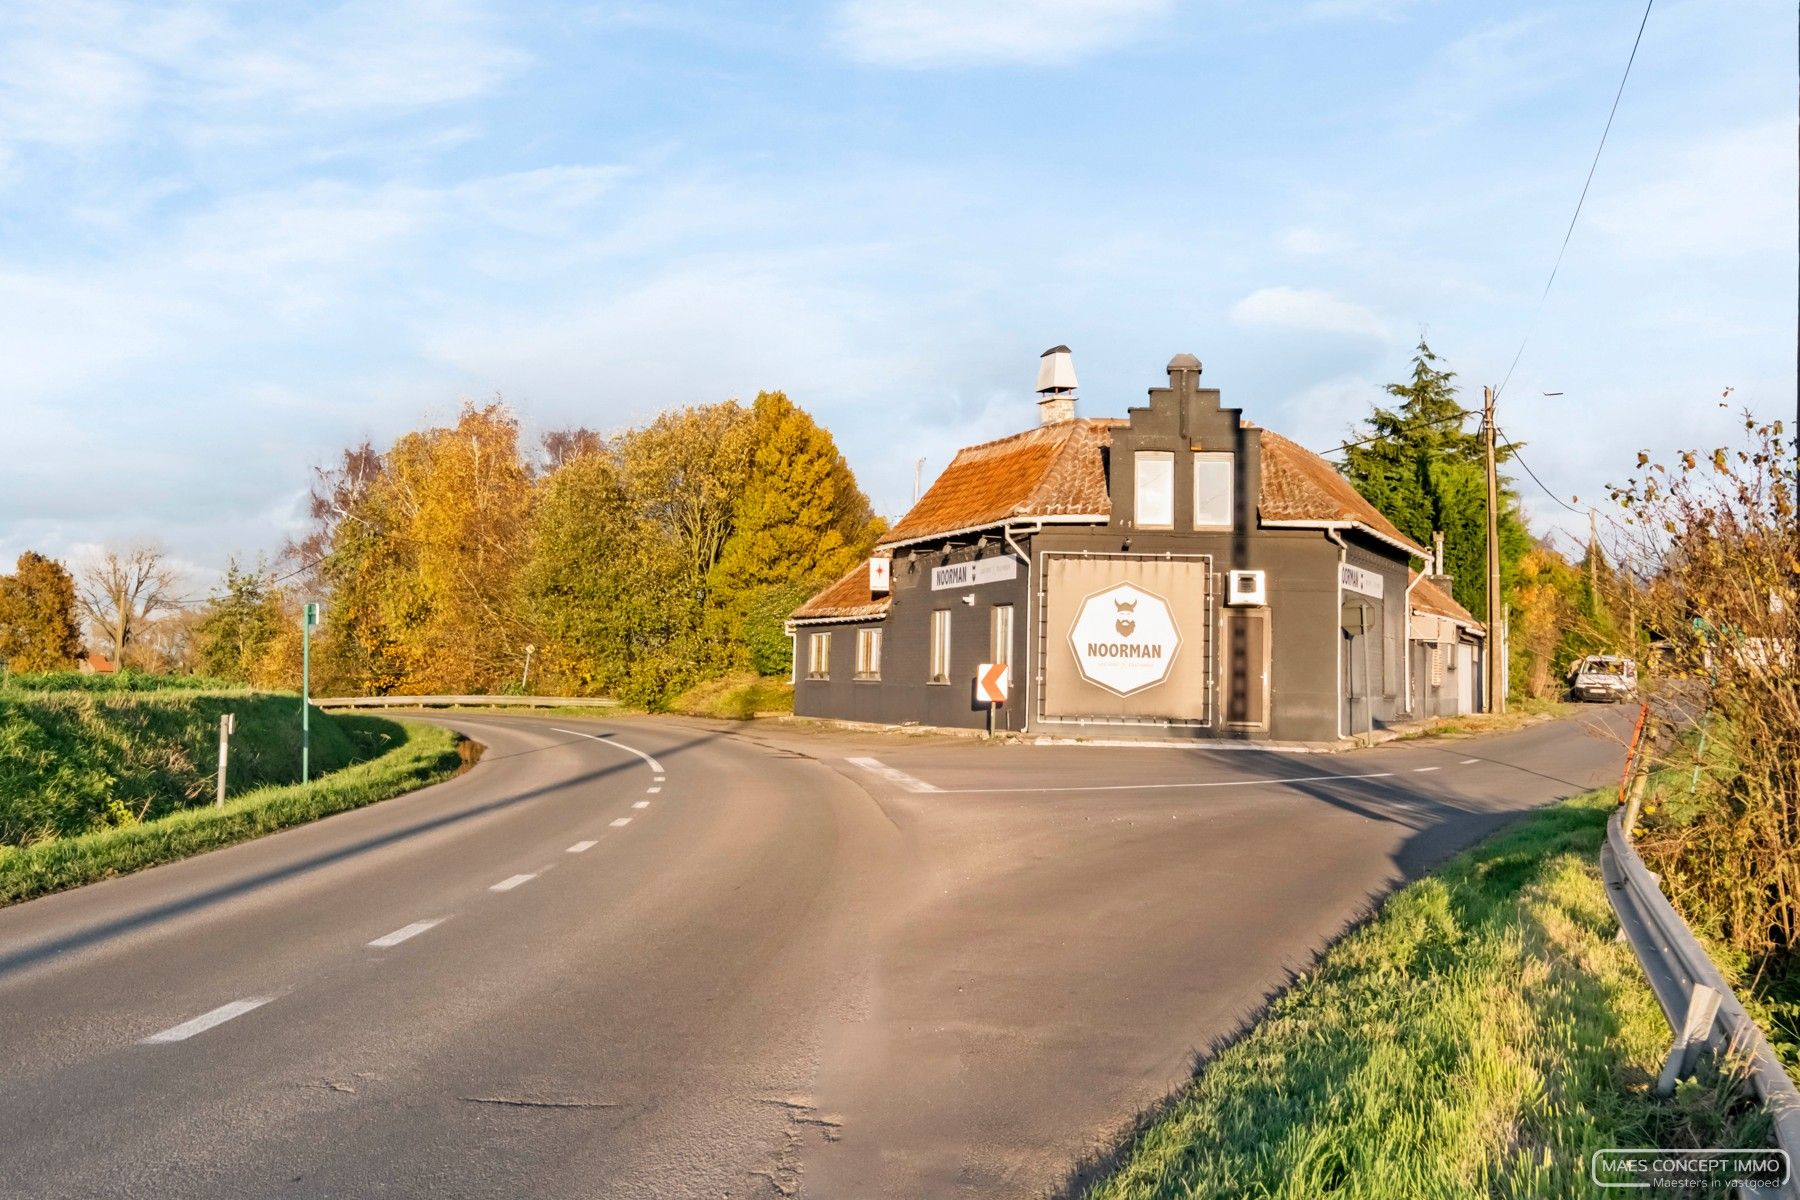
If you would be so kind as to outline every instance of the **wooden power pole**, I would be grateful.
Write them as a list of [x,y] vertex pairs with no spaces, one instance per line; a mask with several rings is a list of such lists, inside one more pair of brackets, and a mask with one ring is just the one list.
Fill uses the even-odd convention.
[[1492,387],[1484,387],[1483,406],[1483,435],[1486,481],[1487,607],[1486,683],[1488,711],[1503,714],[1506,706],[1506,672],[1501,595],[1501,564],[1498,534],[1498,486],[1495,443],[1496,437],[1494,414],[1495,395]]

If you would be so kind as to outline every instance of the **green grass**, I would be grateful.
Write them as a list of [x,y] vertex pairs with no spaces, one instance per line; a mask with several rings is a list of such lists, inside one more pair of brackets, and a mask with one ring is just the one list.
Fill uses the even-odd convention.
[[1142,1127],[1088,1195],[1096,1200],[1163,1197],[1359,1198],[1592,1196],[1587,1159],[1599,1148],[1766,1146],[1767,1118],[1717,1078],[1684,1082],[1669,1101],[1648,1093],[1669,1044],[1669,1031],[1629,947],[1612,939],[1617,927],[1595,865],[1611,803],[1594,792],[1535,814],[1390,898],[1373,918],[1337,942],[1243,1037],[1221,1050],[1188,1087]]
[[219,808],[209,806],[184,809],[161,818],[23,846],[0,848],[0,905],[6,905],[208,851],[398,795],[452,775],[461,761],[456,734],[439,726],[364,716],[338,717],[350,739],[374,741],[385,748],[375,756],[305,784],[263,787],[238,795]]
[[792,713],[793,687],[787,677],[762,677],[746,672],[729,674],[697,685],[670,701],[667,711],[681,715],[741,720],[747,720],[764,713]]
[[159,675],[127,670],[114,674],[87,674],[71,671],[18,675],[0,674],[0,692],[57,692],[72,691],[106,693],[164,691],[249,691],[248,687],[225,680],[193,675]]
[[[19,846],[153,820],[195,804],[210,803],[215,793],[219,718],[226,713],[236,714],[236,735],[232,738],[228,785],[230,792],[297,781],[300,775],[300,702],[297,696],[263,692],[171,689],[24,690],[10,685],[0,691],[0,846]],[[315,711],[312,716],[311,759],[313,774],[329,773],[378,753],[383,747],[379,736],[355,737],[340,719]]]

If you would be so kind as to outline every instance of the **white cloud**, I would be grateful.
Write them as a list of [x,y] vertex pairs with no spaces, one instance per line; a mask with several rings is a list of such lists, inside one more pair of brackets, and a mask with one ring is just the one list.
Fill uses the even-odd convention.
[[1371,311],[1321,290],[1296,288],[1282,285],[1262,288],[1239,300],[1231,309],[1231,318],[1241,326],[1373,338],[1386,337],[1385,325]]
[[890,67],[927,68],[991,64],[1056,65],[1074,61],[1131,42],[1172,9],[1174,0],[842,0],[836,14],[836,40],[841,49],[857,61]]
[[1618,243],[1618,249],[1639,257],[1712,259],[1752,254],[1793,253],[1795,245],[1794,198],[1795,193],[1794,134],[1791,117],[1729,131],[1672,147],[1661,141],[1640,143],[1623,162],[1651,160],[1651,169],[1619,187],[1597,179],[1593,223]]
[[1278,247],[1286,254],[1302,257],[1325,256],[1341,253],[1350,248],[1349,242],[1341,234],[1311,226],[1301,226],[1284,231],[1277,240]]

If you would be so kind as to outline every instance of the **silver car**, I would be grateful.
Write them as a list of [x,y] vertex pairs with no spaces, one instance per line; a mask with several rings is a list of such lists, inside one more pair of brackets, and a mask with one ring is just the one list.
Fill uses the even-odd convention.
[[1591,655],[1580,660],[1572,666],[1569,676],[1570,691],[1574,698],[1581,701],[1618,703],[1634,699],[1638,692],[1637,664],[1630,658],[1613,655]]

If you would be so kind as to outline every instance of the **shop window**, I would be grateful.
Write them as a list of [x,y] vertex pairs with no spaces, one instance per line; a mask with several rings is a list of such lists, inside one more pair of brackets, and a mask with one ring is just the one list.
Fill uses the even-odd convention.
[[1231,530],[1234,525],[1235,504],[1234,481],[1234,456],[1229,453],[1196,452],[1194,456],[1194,528],[1198,530]]
[[939,609],[932,612],[930,646],[929,683],[948,683],[950,666],[951,610]]
[[1010,663],[1013,640],[1013,605],[995,605],[991,611],[990,648],[990,657],[988,661],[995,663]]
[[860,629],[857,635],[857,654],[855,678],[861,680],[878,680],[880,676],[883,631],[879,629]]
[[810,634],[808,642],[808,665],[807,678],[812,679],[827,679],[829,675],[829,666],[831,635],[828,631]]
[[1137,528],[1173,528],[1173,487],[1173,453],[1161,451],[1140,451],[1135,453],[1135,492],[1134,522]]

